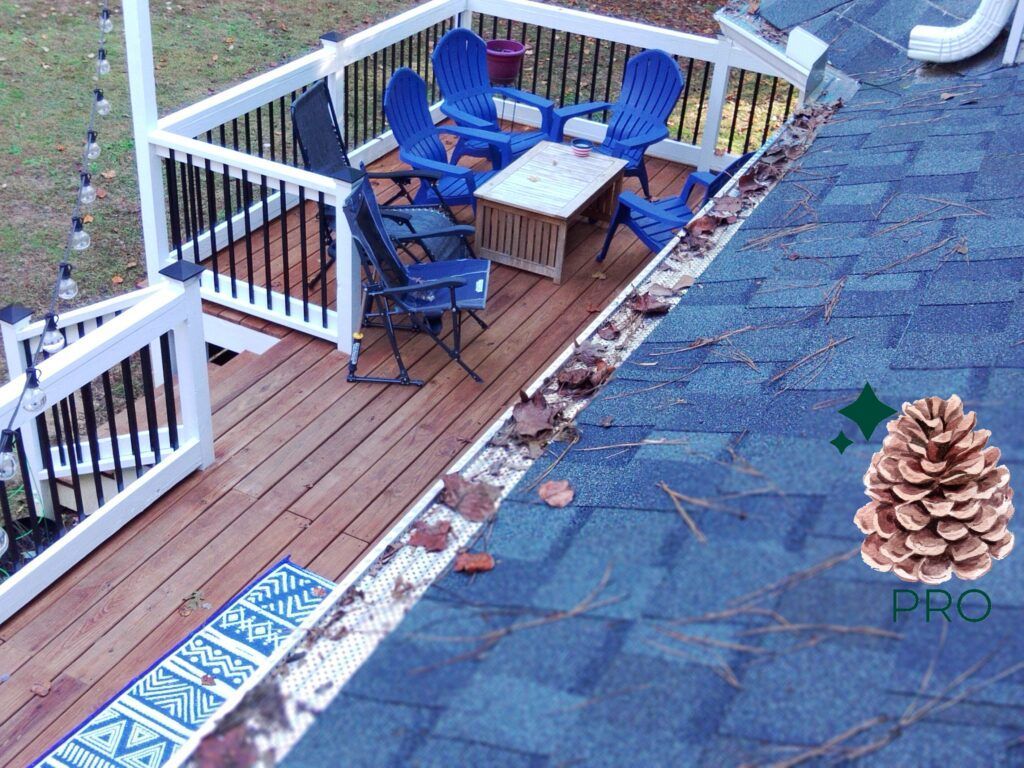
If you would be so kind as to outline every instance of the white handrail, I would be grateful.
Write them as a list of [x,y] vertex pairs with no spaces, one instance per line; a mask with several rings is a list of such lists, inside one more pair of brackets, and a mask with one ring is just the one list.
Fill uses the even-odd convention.
[[338,69],[418,33],[440,22],[466,11],[468,4],[466,0],[432,0],[399,15],[367,28],[344,39],[338,47]]
[[[100,318],[106,318],[133,307],[147,296],[156,292],[158,288],[153,286],[103,300],[75,309],[62,312],[57,318],[57,328],[63,329]],[[18,341],[35,338],[42,334],[45,329],[46,320],[40,320],[28,324],[18,329],[16,335]]]

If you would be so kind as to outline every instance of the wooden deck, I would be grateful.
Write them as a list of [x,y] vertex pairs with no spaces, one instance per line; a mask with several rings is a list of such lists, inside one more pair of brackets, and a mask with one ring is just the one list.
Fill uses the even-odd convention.
[[[423,388],[346,383],[344,358],[331,344],[213,307],[209,310],[279,336],[280,341],[260,357],[246,352],[211,370],[216,465],[185,480],[0,628],[0,673],[11,677],[0,685],[0,765],[25,766],[210,616],[210,611],[181,612],[183,601],[196,590],[216,609],[270,564],[285,555],[329,578],[339,579],[445,469],[650,259],[650,253],[626,230],[618,237],[597,279],[594,258],[604,238],[604,228],[580,222],[571,229],[562,285],[530,273],[494,266],[484,332],[471,322],[465,326],[464,357],[486,380],[476,384],[425,337],[406,335],[402,349],[413,375],[428,380]],[[678,191],[689,169],[653,159],[648,163],[654,195]],[[379,333],[367,333],[359,371],[393,371],[391,355]],[[263,237],[254,237],[256,263],[262,264]]]

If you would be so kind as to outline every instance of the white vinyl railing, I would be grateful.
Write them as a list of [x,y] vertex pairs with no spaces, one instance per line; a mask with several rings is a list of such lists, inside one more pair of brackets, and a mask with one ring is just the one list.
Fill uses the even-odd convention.
[[[152,122],[142,134],[150,145],[151,173],[160,174],[156,163],[172,160],[196,171],[196,178],[178,179],[182,192],[177,203],[198,208],[198,215],[178,212],[179,226],[169,239],[165,225],[155,239],[167,244],[159,262],[149,265],[151,275],[171,259],[198,260],[209,269],[202,282],[203,298],[332,340],[345,352],[359,320],[359,277],[343,216],[337,219],[338,266],[329,296],[319,286],[312,299],[300,294],[293,279],[289,291],[273,284],[273,265],[267,265],[260,277],[257,263],[228,275],[223,263],[215,269],[209,259],[229,242],[253,237],[253,233],[294,209],[299,188],[306,199],[337,208],[350,190],[346,184],[300,170],[294,136],[289,157],[290,116],[285,114],[291,100],[316,80],[327,79],[353,164],[374,162],[397,146],[381,113],[383,90],[392,71],[403,64],[419,70],[435,95],[429,52],[445,29],[500,19],[525,38],[529,27],[540,41],[542,31],[567,51],[572,47],[583,61],[584,49],[611,53],[606,66],[608,83],[621,78],[621,68],[632,49],[659,48],[675,56],[692,79],[683,98],[675,136],[650,147],[649,154],[702,169],[722,167],[737,155],[732,139],[741,132],[740,151],[750,147],[753,135],[768,135],[770,120],[787,116],[794,93],[803,92],[791,69],[784,72],[725,37],[705,37],[526,0],[433,0],[346,38],[325,36],[321,49]],[[237,199],[220,215],[203,216],[204,174],[223,174],[233,180]],[[767,117],[755,126],[753,102],[739,121],[742,99],[758,101],[762,78],[773,79]],[[498,100],[497,105],[504,118],[529,126],[541,123],[537,109]],[[567,134],[601,140],[607,127],[595,119],[574,119],[567,124]],[[788,76],[785,114],[773,115],[778,81]],[[168,210],[166,194],[178,195],[170,178],[165,181],[166,192],[156,196],[163,210]],[[555,100],[568,98],[566,73],[562,73]],[[232,195],[230,187],[207,195],[208,200]],[[262,194],[253,193],[253,178],[263,185]],[[443,119],[436,102],[433,112],[437,121]],[[241,179],[249,185],[248,193],[238,184]]]
[[[196,270],[185,265],[167,270],[164,283],[63,315],[59,324],[66,331],[74,329],[65,348],[35,364],[46,407],[34,413],[18,405],[24,384],[25,350],[42,328],[25,315],[1,324],[5,355],[11,367],[12,380],[0,389],[0,423],[7,424],[14,412],[13,433],[20,469],[15,479],[0,484],[6,551],[0,552],[0,619],[2,623],[192,471],[213,463],[213,439],[199,282]],[[11,502],[20,497],[24,511],[16,510]]]

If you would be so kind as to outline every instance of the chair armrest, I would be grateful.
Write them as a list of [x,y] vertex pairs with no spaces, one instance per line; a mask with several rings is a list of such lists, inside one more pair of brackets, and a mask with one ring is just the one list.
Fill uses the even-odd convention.
[[483,130],[461,126],[446,125],[436,128],[438,133],[446,133],[467,138],[471,138],[483,141],[494,147],[499,151],[501,158],[500,168],[503,168],[511,162],[511,135],[488,130]]
[[474,177],[472,169],[451,164],[432,160],[412,153],[400,151],[400,159],[417,169],[423,169],[440,173],[444,177],[458,177],[470,180]]
[[608,102],[590,102],[571,105],[552,110],[552,122],[549,132],[549,137],[552,141],[561,142],[564,138],[564,128],[569,119],[580,117],[610,108],[612,104]]
[[452,104],[446,101],[442,103],[440,108],[442,113],[456,121],[461,126],[485,130],[494,130],[494,124],[467,112]]
[[667,128],[663,126],[639,136],[622,139],[617,139],[617,143],[624,147],[633,149],[638,148],[645,147],[669,137],[669,132]]
[[435,171],[421,170],[415,169],[411,170],[381,171],[367,171],[366,176],[370,179],[393,180],[402,180],[411,181],[416,179],[438,181],[443,178],[443,174]]
[[424,239],[448,236],[457,236],[466,237],[474,235],[475,231],[475,227],[468,225],[455,225],[447,227],[441,227],[423,232],[415,231],[407,235],[402,235],[392,236],[392,240],[398,242],[415,241]]
[[499,86],[492,89],[495,92],[503,96],[511,99],[537,108],[541,111],[554,108],[554,102],[548,99],[532,93],[509,87]]
[[640,215],[649,217],[664,224],[681,228],[687,224],[692,215],[690,211],[690,217],[683,217],[667,213],[654,202],[647,200],[632,192],[627,191],[621,193],[618,200],[619,204],[628,208]]
[[398,286],[390,288],[385,288],[375,289],[369,292],[375,296],[387,296],[392,295],[396,296],[419,291],[443,288],[448,288],[452,289],[466,285],[466,278],[448,278],[448,279],[428,281],[420,283],[411,283],[405,286]]

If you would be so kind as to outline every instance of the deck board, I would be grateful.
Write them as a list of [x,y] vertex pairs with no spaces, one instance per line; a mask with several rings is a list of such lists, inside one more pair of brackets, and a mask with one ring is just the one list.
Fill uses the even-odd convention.
[[[486,380],[478,385],[422,335],[403,334],[400,346],[414,376],[428,380],[423,388],[347,383],[344,378],[347,361],[329,343],[209,304],[210,313],[278,335],[281,341],[261,356],[244,352],[211,372],[216,462],[209,470],[191,475],[0,628],[0,671],[12,675],[0,688],[0,765],[23,766],[71,729],[209,616],[208,611],[180,615],[182,601],[196,589],[216,608],[285,553],[331,579],[339,579],[466,447],[623,287],[651,257],[628,231],[619,236],[602,266],[594,263],[605,229],[581,221],[571,229],[562,283],[495,264],[484,331],[469,321],[464,328],[464,357]],[[379,330],[367,331],[359,370],[381,373],[394,369],[390,350]],[[678,191],[689,169],[653,159],[648,164],[655,195]],[[270,232],[271,281],[283,282],[279,221]],[[262,232],[253,241],[254,273],[264,275]],[[307,242],[316,242],[316,210],[307,210]],[[34,696],[29,688],[38,681],[51,684],[49,696]],[[287,223],[291,246],[300,212],[294,208]],[[393,155],[381,160],[379,168],[399,167]],[[470,221],[469,209],[459,209],[459,219]],[[333,294],[333,268],[328,275],[328,294]],[[292,296],[302,287],[290,278]],[[293,277],[302,268],[291,262]]]

